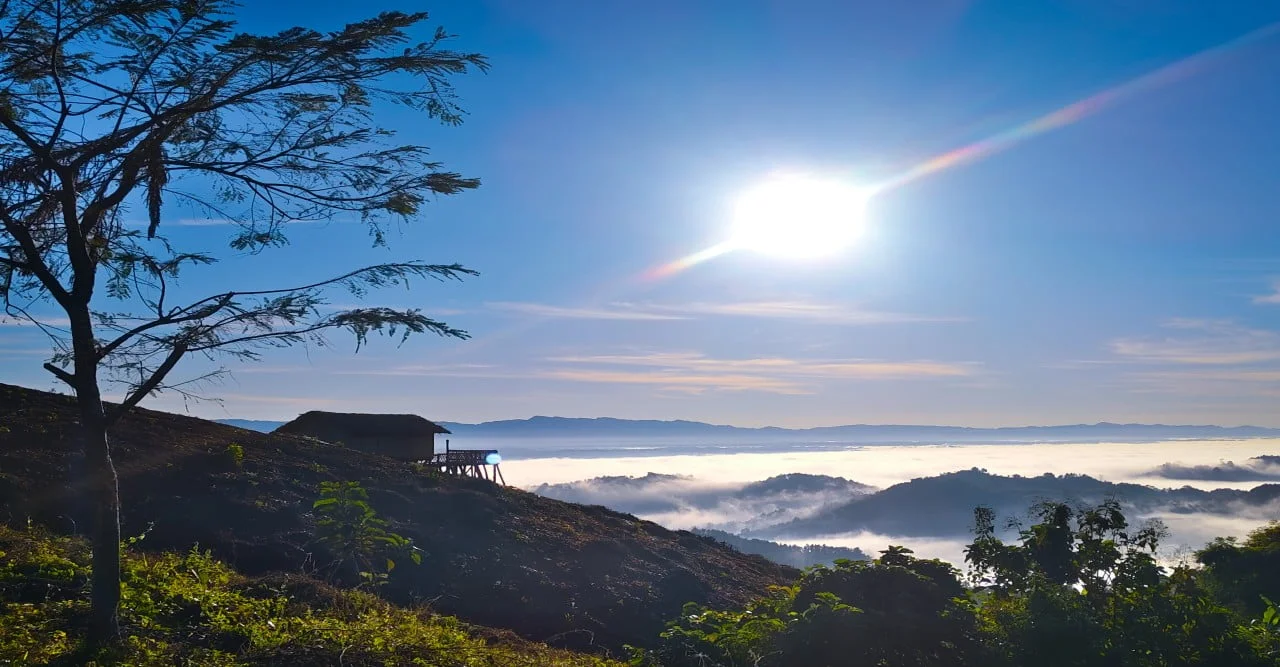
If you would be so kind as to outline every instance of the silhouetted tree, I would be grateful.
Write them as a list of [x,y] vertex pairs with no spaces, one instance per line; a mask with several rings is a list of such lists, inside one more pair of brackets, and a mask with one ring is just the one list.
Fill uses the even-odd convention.
[[1202,586],[1196,571],[1180,567],[1168,572],[1157,563],[1155,555],[1165,531],[1158,522],[1132,528],[1115,500],[1093,507],[1075,508],[1063,503],[1043,503],[1033,508],[1034,524],[1020,532],[1017,542],[1006,545],[995,533],[993,513],[981,507],[976,513],[975,539],[965,552],[973,580],[980,585],[978,615],[991,653],[1001,657],[987,664],[1042,665],[1046,667],[1208,665],[1274,665],[1263,644],[1266,637],[1248,631],[1241,618],[1213,601]]
[[1263,598],[1280,603],[1280,523],[1274,522],[1250,533],[1242,543],[1232,538],[1218,538],[1196,553],[1195,558],[1205,569],[1206,585],[1223,601],[1241,613],[1252,616],[1262,613],[1269,605]]
[[779,588],[741,611],[715,611],[688,604],[680,618],[670,624],[655,652],[636,655],[633,665],[659,664],[669,667],[757,667],[803,665],[818,667],[947,667],[985,664],[971,607],[955,569],[943,561],[916,559],[908,548],[890,547],[875,561],[838,560],[830,567],[821,565],[808,569],[795,586]]
[[[442,49],[444,31],[419,44],[408,35],[427,15],[388,12],[328,33],[297,27],[272,35],[236,34],[227,0],[0,0],[0,297],[9,316],[25,317],[55,340],[55,355],[45,367],[74,391],[79,406],[89,493],[94,510],[91,636],[99,641],[118,634],[119,532],[117,483],[106,435],[113,422],[151,393],[182,386],[169,378],[177,363],[189,354],[254,360],[263,347],[317,341],[329,330],[348,330],[360,345],[371,332],[397,335],[427,332],[460,338],[466,334],[415,310],[366,307],[335,311],[324,308],[329,290],[344,289],[360,296],[368,289],[418,278],[453,279],[473,272],[460,266],[407,262],[368,266],[302,286],[222,292],[180,301],[175,284],[183,270],[216,261],[203,249],[174,247],[165,237],[165,204],[181,204],[237,227],[230,248],[255,253],[284,244],[289,222],[334,219],[363,222],[381,245],[389,222],[415,217],[426,199],[476,187],[479,182],[442,169],[422,146],[394,144],[392,133],[373,124],[374,104],[398,104],[449,124],[459,123],[462,113],[452,98],[449,77],[487,64],[481,56]],[[110,411],[102,403],[102,387],[109,382],[122,382],[124,399]],[[46,321],[32,305],[51,301],[65,313],[65,325]]]

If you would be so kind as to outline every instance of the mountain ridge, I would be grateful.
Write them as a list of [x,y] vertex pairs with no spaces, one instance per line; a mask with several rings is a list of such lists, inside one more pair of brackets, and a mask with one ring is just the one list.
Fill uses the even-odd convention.
[[[1102,422],[1073,424],[990,427],[976,427],[918,424],[854,424],[800,428],[776,427],[744,427],[687,420],[638,420],[607,417],[564,417],[537,416],[529,418],[470,423],[438,421],[454,434],[478,437],[662,437],[727,436],[780,438],[813,437],[896,442],[930,441],[1035,440],[1117,439],[1121,440],[1210,439],[1280,437],[1280,428],[1247,425],[1227,426],[1204,424],[1157,424]],[[216,422],[266,432],[284,423],[270,420],[221,419]]]

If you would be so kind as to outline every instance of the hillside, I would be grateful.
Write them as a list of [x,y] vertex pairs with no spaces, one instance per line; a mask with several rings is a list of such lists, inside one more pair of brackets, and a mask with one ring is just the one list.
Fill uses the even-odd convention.
[[[196,543],[250,576],[270,571],[297,571],[311,563],[311,507],[321,480],[357,480],[369,490],[373,506],[424,551],[422,565],[397,567],[383,593],[395,602],[429,600],[433,608],[477,624],[513,629],[524,637],[570,647],[619,649],[621,645],[650,643],[687,600],[718,606],[741,605],[773,584],[791,581],[795,571],[687,532],[678,532],[600,507],[574,505],[477,480],[452,478],[414,471],[402,463],[303,438],[259,433],[174,414],[139,409],[120,422],[113,434],[127,536],[150,530],[143,544],[148,549],[185,549]],[[69,482],[72,457],[73,409],[69,397],[0,384],[0,516],[16,526],[31,519],[66,533],[83,524]],[[232,442],[243,446],[244,460],[237,466],[227,449]]]
[[815,565],[829,565],[839,559],[854,560],[869,560],[868,555],[860,549],[816,544],[801,546],[782,544],[770,541],[742,537],[724,531],[711,529],[693,529],[694,533],[721,541],[745,553],[757,554],[779,563],[799,568],[805,568]]
[[313,667],[323,665],[352,667],[485,665],[491,667],[623,667],[618,663],[589,655],[558,650],[513,636],[510,632],[466,625],[451,617],[432,614],[429,610],[396,607],[364,591],[344,590],[301,575],[243,576],[200,551],[140,554],[126,549],[122,565],[124,593],[120,620],[131,639],[120,646],[95,652],[81,644],[88,594],[85,583],[90,571],[88,545],[79,539],[51,536],[42,529],[0,529],[0,660],[0,664],[125,665],[132,667],[212,666],[223,667]]

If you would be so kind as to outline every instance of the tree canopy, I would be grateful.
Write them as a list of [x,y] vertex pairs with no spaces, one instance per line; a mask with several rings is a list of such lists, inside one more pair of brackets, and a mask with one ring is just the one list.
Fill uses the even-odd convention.
[[690,605],[669,626],[656,650],[634,652],[632,665],[723,667],[807,665],[1074,667],[1167,667],[1173,665],[1274,666],[1280,658],[1280,611],[1266,594],[1273,591],[1277,527],[1255,531],[1243,545],[1219,539],[1196,556],[1206,567],[1163,567],[1156,556],[1165,530],[1158,522],[1132,526],[1117,503],[1109,501],[1090,508],[1048,501],[1030,509],[1031,525],[1016,531],[1016,540],[1004,542],[991,509],[977,509],[974,540],[966,549],[967,582],[946,562],[915,558],[908,548],[890,547],[872,562],[843,561],[806,570],[796,585],[782,588],[741,610],[712,610]]
[[[332,307],[329,294],[340,289],[362,298],[372,289],[423,278],[456,279],[475,273],[457,263],[394,262],[341,270],[305,284],[242,287],[194,295],[178,284],[185,271],[218,261],[215,249],[177,245],[166,233],[177,209],[233,227],[229,252],[257,254],[285,244],[291,223],[331,221],[365,224],[375,245],[386,244],[389,225],[416,218],[429,198],[475,189],[479,181],[445,169],[424,146],[397,142],[393,132],[378,125],[376,111],[397,105],[449,125],[462,121],[450,79],[488,65],[482,56],[444,48],[451,36],[440,28],[423,39],[413,39],[426,13],[387,12],[328,32],[298,27],[263,36],[238,32],[228,0],[0,0],[0,302],[6,315],[24,319],[50,336],[55,351],[45,368],[73,390],[79,402],[88,485],[93,498],[95,634],[116,635],[114,612],[119,596],[118,495],[106,432],[119,416],[157,390],[187,391],[170,375],[185,356],[253,360],[265,347],[324,342],[326,331],[348,330],[359,345],[376,332],[402,337],[423,332],[462,338],[467,334],[414,308]],[[102,385],[117,382],[124,399],[111,412],[104,409]],[[50,320],[42,309],[52,304],[66,315]]]

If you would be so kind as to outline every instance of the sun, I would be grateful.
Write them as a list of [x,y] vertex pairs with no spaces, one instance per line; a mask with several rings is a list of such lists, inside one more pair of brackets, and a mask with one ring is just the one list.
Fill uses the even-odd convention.
[[742,193],[735,202],[729,244],[735,249],[744,249],[775,256],[798,259],[814,258],[838,253],[853,244],[864,233],[868,191],[837,180],[802,176],[779,176],[761,183]]

